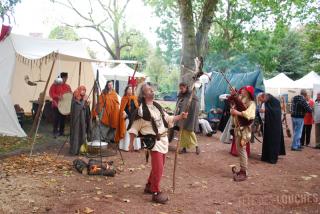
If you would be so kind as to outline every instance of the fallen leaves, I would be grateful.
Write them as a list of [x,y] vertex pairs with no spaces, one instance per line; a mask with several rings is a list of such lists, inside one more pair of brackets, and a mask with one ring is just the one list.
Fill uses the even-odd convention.
[[103,197],[108,199],[109,198],[113,198],[113,196],[111,195],[103,195],[105,196]]
[[312,179],[312,177],[306,176],[301,176],[302,179],[306,181],[308,181]]
[[128,199],[123,199],[123,202],[128,203],[131,201]]
[[82,211],[86,214],[90,214],[94,212],[94,210],[88,207],[87,207]]
[[59,174],[69,177],[72,173],[72,166],[69,161],[63,160],[55,160],[56,157],[53,155],[44,153],[34,157],[30,157],[24,154],[17,156],[10,157],[4,160],[2,164],[2,171],[6,173],[9,176],[20,174],[43,175]]
[[125,188],[129,188],[130,186],[130,184],[124,184],[123,187]]

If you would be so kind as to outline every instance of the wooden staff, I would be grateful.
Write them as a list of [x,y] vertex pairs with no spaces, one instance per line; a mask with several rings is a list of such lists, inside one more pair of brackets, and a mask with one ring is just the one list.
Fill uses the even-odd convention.
[[81,78],[81,72],[82,62],[79,62],[79,73],[78,84],[78,88],[80,86]]
[[56,54],[54,54],[54,57],[52,65],[47,81],[44,89],[43,94],[40,98],[40,102],[38,108],[32,127],[29,134],[29,138],[30,136],[31,138],[34,131],[35,130],[34,136],[30,152],[30,156],[31,158],[32,154],[38,130],[41,120],[44,106],[45,98],[46,94],[49,84],[54,68],[54,67],[56,60]]
[[[191,105],[191,103],[195,93],[195,83],[197,79],[198,78],[203,74],[202,70],[203,62],[202,57],[195,59],[196,71],[193,79],[194,81],[191,88],[192,92],[189,98],[186,108],[184,112],[188,112]],[[173,178],[173,194],[175,191],[176,176],[177,160],[179,151],[181,140],[182,133],[183,129],[183,127],[182,125],[180,130],[179,137],[179,141],[176,147],[174,163]]]
[[[177,161],[179,151],[181,140],[182,133],[183,129],[183,126],[182,126],[179,132],[179,141],[176,147],[174,163],[173,178],[173,192],[175,192],[176,175]],[[186,107],[185,112],[188,112],[191,105],[192,100],[195,93],[195,83],[193,83],[192,88],[192,92],[190,96]]]

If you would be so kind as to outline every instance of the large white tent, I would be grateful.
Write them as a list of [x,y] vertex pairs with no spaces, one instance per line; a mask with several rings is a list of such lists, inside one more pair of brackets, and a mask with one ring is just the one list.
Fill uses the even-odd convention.
[[295,86],[295,81],[290,78],[283,73],[281,73],[268,80],[264,80],[264,83],[266,92],[271,94],[275,96],[278,96],[282,94],[288,94],[289,101],[298,91],[297,88]]
[[313,89],[315,84],[319,84],[320,82],[320,76],[316,73],[313,71],[310,72],[301,78],[295,81],[295,86],[296,88],[305,89]]
[[[122,96],[125,88],[128,83],[128,78],[133,76],[134,72],[134,70],[124,63],[120,63],[120,64],[112,68],[106,66],[100,65],[95,69],[99,69],[99,75],[103,78],[99,78],[99,82],[101,87],[105,86],[106,81],[110,80],[119,81],[119,95]],[[137,71],[135,74],[136,79],[137,78],[147,78],[145,77],[147,76],[142,73]]]
[[287,76],[283,73],[281,73],[272,78],[264,81],[265,88],[272,88],[276,89],[283,88],[294,88],[294,81]]
[[[73,90],[77,88],[79,83],[86,86],[90,90],[94,81],[94,76],[92,68],[92,64],[95,60],[90,59],[85,47],[79,42],[43,39],[12,34],[4,40],[0,42],[0,107],[0,134],[5,135],[22,137],[27,135],[20,126],[14,108],[14,104],[19,104],[28,113],[31,109],[31,100],[37,100],[41,92],[43,92],[47,80],[48,80],[50,71],[53,65],[53,74],[49,81],[49,87],[60,72],[67,72],[69,75],[68,82]],[[31,81],[38,83],[36,86],[30,86],[24,81],[27,75]]]

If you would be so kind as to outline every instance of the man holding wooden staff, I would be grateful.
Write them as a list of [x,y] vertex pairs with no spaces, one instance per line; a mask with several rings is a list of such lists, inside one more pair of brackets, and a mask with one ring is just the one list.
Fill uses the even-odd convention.
[[133,151],[133,142],[136,137],[140,137],[145,147],[151,151],[151,171],[146,185],[144,191],[147,194],[152,194],[152,202],[165,204],[168,200],[168,196],[160,191],[160,183],[164,168],[165,156],[168,151],[169,144],[167,134],[168,128],[173,126],[176,121],[187,118],[188,113],[183,112],[179,115],[175,116],[170,116],[165,113],[160,105],[154,101],[154,90],[150,85],[144,84],[141,88],[139,98],[141,105],[133,112],[131,120],[128,126],[128,128],[130,135],[130,142],[129,151]]

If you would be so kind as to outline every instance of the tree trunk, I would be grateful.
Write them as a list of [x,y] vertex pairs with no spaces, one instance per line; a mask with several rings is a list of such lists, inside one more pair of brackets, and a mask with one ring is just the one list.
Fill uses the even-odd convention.
[[193,74],[189,71],[194,69],[194,61],[195,57],[200,56],[205,56],[207,47],[208,34],[212,24],[214,13],[216,11],[217,7],[218,0],[205,0],[201,11],[202,11],[201,17],[197,31],[195,34],[195,25],[193,15],[192,0],[178,0],[179,9],[180,15],[180,20],[182,35],[181,71],[181,80],[188,83],[191,83]]
[[116,60],[120,60],[120,46],[119,31],[119,24],[117,19],[114,23],[114,38],[115,52]]
[[191,0],[178,0],[179,7],[180,13],[180,19],[182,35],[182,42],[181,65],[181,81],[188,82],[190,82],[192,74],[189,69],[194,69],[194,59],[196,56],[195,30],[193,16],[192,4]]
[[213,22],[214,12],[216,11],[217,7],[218,0],[206,0],[204,3],[200,21],[196,36],[196,42],[197,52],[198,56],[205,56],[207,51],[208,34]]

